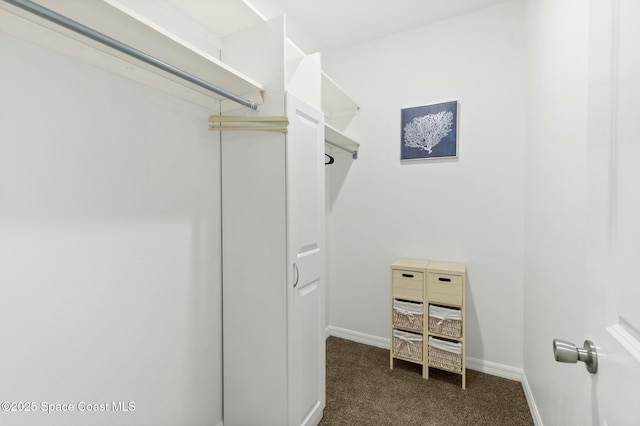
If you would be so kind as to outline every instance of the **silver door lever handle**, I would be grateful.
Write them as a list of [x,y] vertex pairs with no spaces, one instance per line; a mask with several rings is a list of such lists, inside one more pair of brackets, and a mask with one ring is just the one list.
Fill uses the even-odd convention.
[[553,339],[553,345],[554,357],[557,362],[570,363],[575,363],[578,361],[584,362],[589,373],[596,374],[598,365],[597,360],[597,355],[596,346],[589,340],[585,340],[583,348],[578,348],[573,344],[567,341],[558,339]]

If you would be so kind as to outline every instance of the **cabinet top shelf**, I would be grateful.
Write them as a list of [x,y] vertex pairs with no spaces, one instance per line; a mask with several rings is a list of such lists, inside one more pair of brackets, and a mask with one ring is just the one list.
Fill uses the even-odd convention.
[[449,273],[453,273],[466,274],[466,266],[464,263],[452,262],[437,262],[431,261],[428,266],[429,272]]
[[394,261],[391,265],[391,269],[413,269],[421,271],[425,269],[429,266],[430,262],[425,260],[401,258]]
[[430,272],[434,272],[448,274],[466,274],[466,266],[464,263],[456,262],[446,262],[432,261],[417,259],[401,258],[394,261],[391,265],[392,270],[400,268],[404,269],[427,270]]

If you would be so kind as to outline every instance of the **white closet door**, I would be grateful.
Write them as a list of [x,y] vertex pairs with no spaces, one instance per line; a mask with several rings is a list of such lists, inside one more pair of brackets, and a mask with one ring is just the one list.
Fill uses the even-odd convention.
[[601,425],[640,425],[638,402],[640,391],[640,312],[638,302],[640,295],[637,265],[640,258],[640,186],[640,170],[638,166],[640,123],[637,116],[640,105],[640,26],[640,2],[633,0],[590,1],[589,136],[589,245],[588,280],[583,288],[585,337],[597,345],[598,372],[573,385],[575,390],[586,397],[584,424]]
[[324,331],[325,327],[324,228],[324,181],[324,120],[323,113],[287,93],[286,103],[287,115],[290,122],[287,137],[287,188],[288,258],[289,368],[289,424],[294,425],[316,425],[321,418],[325,403],[325,344]]

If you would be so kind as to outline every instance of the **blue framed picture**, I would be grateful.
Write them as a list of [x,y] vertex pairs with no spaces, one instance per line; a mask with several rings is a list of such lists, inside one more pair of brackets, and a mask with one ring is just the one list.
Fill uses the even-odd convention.
[[458,105],[457,100],[444,103],[401,109],[401,161],[446,158],[456,158],[458,154],[457,135]]

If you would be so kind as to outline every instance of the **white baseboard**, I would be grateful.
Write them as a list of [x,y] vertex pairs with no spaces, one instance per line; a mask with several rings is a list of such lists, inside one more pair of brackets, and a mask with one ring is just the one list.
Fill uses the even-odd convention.
[[390,341],[388,338],[384,338],[351,330],[332,326],[328,326],[326,330],[326,336],[333,336],[360,343],[385,349],[390,349]]
[[495,376],[517,381],[522,381],[523,372],[522,369],[509,366],[502,364],[491,362],[469,357],[466,357],[466,367],[470,369]]
[[535,426],[543,426],[543,423],[530,387],[525,374],[523,374],[521,381],[527,402],[534,421]]

